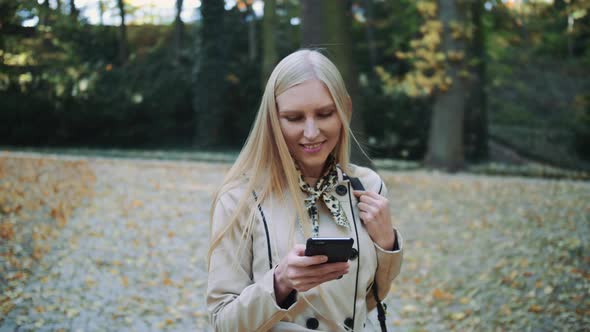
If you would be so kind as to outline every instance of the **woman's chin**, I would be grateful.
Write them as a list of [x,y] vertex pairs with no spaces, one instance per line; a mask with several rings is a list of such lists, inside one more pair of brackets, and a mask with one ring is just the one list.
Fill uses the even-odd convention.
[[306,158],[298,161],[299,166],[304,176],[319,177],[322,170],[323,170],[327,157],[328,156],[317,156],[313,158]]

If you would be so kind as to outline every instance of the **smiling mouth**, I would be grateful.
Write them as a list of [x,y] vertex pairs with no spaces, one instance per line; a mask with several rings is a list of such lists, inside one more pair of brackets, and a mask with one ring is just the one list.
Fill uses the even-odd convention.
[[321,143],[307,144],[301,144],[305,149],[312,150],[318,149],[323,143],[324,142],[319,142]]

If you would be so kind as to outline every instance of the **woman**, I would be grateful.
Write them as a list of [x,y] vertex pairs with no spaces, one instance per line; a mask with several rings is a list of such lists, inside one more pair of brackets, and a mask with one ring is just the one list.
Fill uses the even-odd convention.
[[[211,322],[216,331],[254,331],[363,330],[367,319],[367,312],[375,307],[377,302],[371,286],[378,285],[378,298],[382,299],[388,292],[391,281],[400,273],[402,239],[392,226],[385,186],[377,174],[369,169],[349,164],[349,150],[351,103],[340,74],[336,68],[325,56],[314,50],[300,50],[284,58],[273,71],[266,86],[259,111],[246,143],[216,196],[212,207],[207,299]],[[347,263],[326,263],[326,256],[304,256],[306,238],[317,237],[353,237],[355,253]],[[366,190],[354,191],[350,183],[357,177]]]

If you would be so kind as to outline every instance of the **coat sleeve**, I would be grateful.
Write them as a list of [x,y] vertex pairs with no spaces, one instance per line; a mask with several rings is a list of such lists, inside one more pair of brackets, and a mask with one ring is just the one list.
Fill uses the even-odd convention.
[[[215,331],[265,331],[269,329],[286,315],[289,308],[283,309],[277,305],[274,290],[274,269],[269,269],[260,280],[253,282],[252,260],[252,236],[243,238],[243,231],[247,217],[240,217],[229,228],[211,254],[209,266],[207,293],[207,304],[211,323]],[[231,207],[235,207],[235,202],[229,201],[222,196],[217,203],[212,217],[211,240],[227,226],[234,212]]]
[[[386,250],[374,244],[377,256],[377,269],[375,274],[373,286],[377,285],[379,299],[382,300],[388,295],[393,280],[400,274],[403,257],[403,240],[399,231],[395,230],[398,246],[397,250]],[[366,299],[367,306],[369,311],[376,307],[376,302],[372,290],[369,290]],[[377,188],[382,196],[387,196],[387,189],[382,181]]]

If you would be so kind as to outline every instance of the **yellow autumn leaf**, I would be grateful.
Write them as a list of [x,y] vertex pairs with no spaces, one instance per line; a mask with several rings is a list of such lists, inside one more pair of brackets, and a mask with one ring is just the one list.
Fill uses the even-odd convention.
[[163,284],[167,286],[169,286],[173,285],[173,281],[171,279],[167,278],[163,280]]
[[8,222],[4,222],[0,224],[0,238],[4,239],[5,240],[12,240],[15,234],[15,232],[12,223]]
[[438,288],[437,289],[436,287],[432,293],[433,298],[437,300],[448,301],[453,299],[453,295]]
[[455,312],[457,313],[452,313],[451,316],[452,319],[457,321],[462,320],[466,317],[466,314],[462,312]]
[[66,310],[66,314],[67,318],[72,318],[78,315],[80,311],[77,309],[73,308]]

